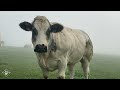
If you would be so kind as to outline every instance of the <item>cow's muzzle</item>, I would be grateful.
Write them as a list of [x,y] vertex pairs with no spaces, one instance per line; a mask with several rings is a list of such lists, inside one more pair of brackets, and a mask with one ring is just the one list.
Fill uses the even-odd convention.
[[34,52],[43,53],[47,52],[47,46],[43,45],[45,44],[40,45],[42,44],[39,44],[37,45],[36,46],[34,49]]

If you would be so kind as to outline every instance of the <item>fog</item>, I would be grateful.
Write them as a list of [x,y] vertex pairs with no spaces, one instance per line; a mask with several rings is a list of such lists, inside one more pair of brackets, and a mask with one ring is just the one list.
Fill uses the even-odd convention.
[[5,45],[8,46],[13,46],[22,47],[26,44],[32,44],[31,41],[31,32],[27,32],[23,30],[19,27],[19,23],[25,21],[33,22],[31,21],[38,15],[42,16],[46,16],[50,22],[58,22],[64,25],[65,26],[75,29],[80,29],[85,31],[90,37],[93,43],[94,51],[94,53],[98,53],[113,54],[120,55],[120,16],[120,12],[118,11],[0,11],[0,27],[1,39],[5,41]]

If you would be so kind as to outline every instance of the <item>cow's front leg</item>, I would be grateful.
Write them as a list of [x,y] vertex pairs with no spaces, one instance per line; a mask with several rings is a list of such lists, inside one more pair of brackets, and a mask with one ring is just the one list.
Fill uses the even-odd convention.
[[67,64],[66,60],[62,60],[58,61],[58,79],[65,79],[65,74],[67,66]]
[[40,62],[40,60],[38,60],[38,63],[43,73],[43,75],[44,79],[48,79],[49,71],[42,66]]
[[49,71],[47,69],[43,68],[41,68],[42,70],[44,79],[48,79]]

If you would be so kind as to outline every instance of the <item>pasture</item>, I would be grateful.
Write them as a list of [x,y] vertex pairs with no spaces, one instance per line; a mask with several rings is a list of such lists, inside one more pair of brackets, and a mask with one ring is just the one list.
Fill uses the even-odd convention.
[[[0,47],[0,79],[43,79],[41,69],[39,67],[36,56],[35,55],[32,48],[13,47],[12,47]],[[95,54],[91,62],[90,67],[91,72],[90,75],[90,79],[120,79],[120,56],[111,55]],[[80,62],[78,63],[75,68],[75,79],[83,79],[83,73]],[[49,79],[56,79],[57,75],[56,73],[57,71],[53,72],[50,72],[49,77]],[[4,70],[7,70],[11,73],[6,76],[3,74]],[[68,79],[69,77],[69,73],[67,69],[66,74],[66,78]]]

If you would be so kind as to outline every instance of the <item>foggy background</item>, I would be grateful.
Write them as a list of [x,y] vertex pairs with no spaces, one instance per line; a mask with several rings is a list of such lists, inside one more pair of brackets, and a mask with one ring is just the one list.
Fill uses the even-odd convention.
[[0,28],[1,38],[4,42],[5,40],[5,46],[13,46],[22,47],[26,44],[32,44],[31,41],[31,32],[27,32],[23,30],[19,27],[19,23],[25,21],[32,22],[34,18],[38,15],[42,16],[46,16],[50,22],[58,22],[64,25],[65,26],[75,29],[80,29],[85,31],[90,37],[93,43],[94,51],[94,53],[98,53],[111,54],[120,55],[120,16],[120,11],[0,11]]

